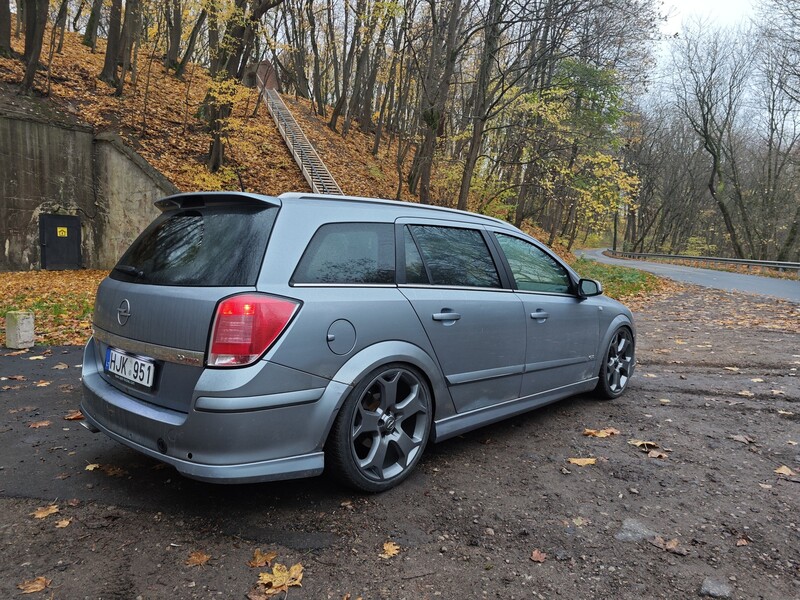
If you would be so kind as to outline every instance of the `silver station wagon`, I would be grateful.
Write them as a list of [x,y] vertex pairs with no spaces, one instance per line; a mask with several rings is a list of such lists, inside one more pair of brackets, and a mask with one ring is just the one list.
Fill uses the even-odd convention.
[[542,244],[501,220],[437,207],[371,199],[292,193],[276,197],[223,192],[178,194],[155,203],[162,213],[135,241],[99,288],[94,315],[94,332],[84,351],[82,408],[88,428],[171,465],[189,478],[222,483],[252,482],[319,475],[326,467],[350,487],[373,492],[391,488],[409,475],[429,441],[436,442],[584,391],[608,399],[623,393],[634,370],[635,331],[630,310],[603,295],[599,282],[581,278]]

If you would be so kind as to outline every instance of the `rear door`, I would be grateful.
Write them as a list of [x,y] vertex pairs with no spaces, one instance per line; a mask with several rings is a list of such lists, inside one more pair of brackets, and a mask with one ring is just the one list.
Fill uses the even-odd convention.
[[525,324],[522,304],[516,295],[505,288],[483,229],[418,221],[402,223],[398,232],[401,260],[400,289],[412,305],[430,340],[449,386],[457,411],[464,412],[517,398],[520,392],[525,352]]
[[524,306],[527,342],[522,390],[522,395],[527,396],[563,387],[594,377],[595,354],[599,341],[600,309],[596,301],[590,298],[582,299],[574,293],[572,280],[566,268],[546,250],[518,236],[495,231],[493,235],[502,251],[514,280],[513,286]]

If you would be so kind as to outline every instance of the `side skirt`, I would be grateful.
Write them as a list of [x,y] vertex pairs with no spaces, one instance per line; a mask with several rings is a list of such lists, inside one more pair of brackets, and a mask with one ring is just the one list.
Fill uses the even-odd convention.
[[453,416],[434,422],[431,438],[435,443],[455,436],[529,411],[577,394],[594,390],[599,379],[595,377],[590,379],[547,391],[485,407]]

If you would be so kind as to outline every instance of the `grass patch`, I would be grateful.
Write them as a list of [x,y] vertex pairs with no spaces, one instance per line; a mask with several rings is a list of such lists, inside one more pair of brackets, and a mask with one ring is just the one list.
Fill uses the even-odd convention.
[[5,316],[10,311],[29,311],[34,313],[35,338],[36,344],[57,345],[80,345],[85,343],[91,334],[91,320],[97,287],[107,272],[94,270],[72,271],[37,271],[0,273],[0,345],[5,346]]
[[603,264],[596,261],[583,258],[579,258],[571,263],[572,268],[585,278],[595,279],[601,282],[606,295],[618,300],[622,300],[661,290],[664,281],[656,276],[646,272],[631,268]]

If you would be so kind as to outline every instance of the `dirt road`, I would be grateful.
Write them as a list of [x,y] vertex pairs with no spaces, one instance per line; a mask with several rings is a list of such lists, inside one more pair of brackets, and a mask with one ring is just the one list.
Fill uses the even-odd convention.
[[[626,395],[609,403],[581,396],[429,448],[415,475],[395,490],[376,496],[355,495],[324,478],[274,484],[226,487],[197,483],[63,419],[79,402],[78,350],[55,348],[41,360],[29,360],[33,354],[0,357],[0,376],[26,376],[0,382],[0,598],[17,597],[19,584],[43,576],[50,584],[45,590],[25,597],[67,599],[244,598],[267,568],[249,568],[255,549],[277,552],[276,563],[304,566],[302,587],[289,587],[288,598],[470,599],[475,598],[697,598],[702,594],[716,597],[789,599],[800,597],[800,314],[796,305],[688,287],[637,310],[640,367]],[[584,436],[584,428],[619,430],[605,438]],[[54,504],[58,512],[38,520],[30,513]],[[390,540],[400,548],[396,556],[380,558]],[[569,458],[595,458],[595,465],[577,466]]]

